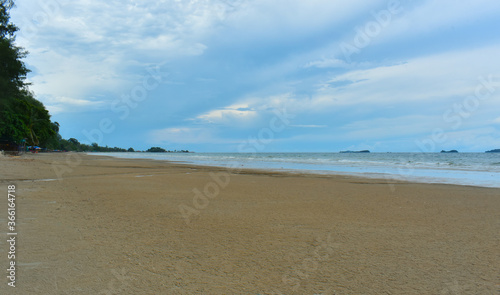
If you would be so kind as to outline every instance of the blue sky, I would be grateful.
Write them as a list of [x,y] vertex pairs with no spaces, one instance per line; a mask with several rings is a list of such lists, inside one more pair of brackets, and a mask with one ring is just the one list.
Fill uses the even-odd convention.
[[261,151],[266,152],[332,152],[348,149],[369,149],[373,151],[439,151],[443,149],[457,149],[461,151],[482,151],[500,147],[500,0],[460,1],[418,1],[250,0],[132,1],[46,0],[42,1],[17,1],[17,7],[11,12],[13,21],[21,28],[16,41],[30,52],[25,61],[32,72],[29,77],[35,96],[46,105],[55,121],[61,124],[60,134],[65,138],[73,137],[85,143],[145,149],[151,146],[209,152]]

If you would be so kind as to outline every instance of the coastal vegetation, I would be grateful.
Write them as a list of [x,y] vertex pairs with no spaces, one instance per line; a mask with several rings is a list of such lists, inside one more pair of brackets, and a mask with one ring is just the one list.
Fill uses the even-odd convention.
[[0,138],[11,140],[18,143],[24,140],[30,145],[40,145],[53,147],[57,147],[59,140],[58,136],[59,124],[50,120],[50,114],[42,103],[35,98],[33,93],[28,88],[29,83],[26,83],[26,76],[30,72],[22,60],[27,55],[27,51],[15,44],[15,35],[18,29],[10,20],[9,10],[14,6],[13,0],[0,0]]
[[[28,52],[15,44],[16,34],[18,27],[10,21],[10,11],[14,4],[14,0],[0,0],[0,140],[5,143],[0,146],[18,150],[21,146],[30,147],[35,150],[48,151],[106,152],[134,152],[134,148],[125,149],[117,147],[99,146],[96,142],[90,145],[80,143],[76,138],[63,139],[59,132],[60,124],[51,120],[51,116],[43,103],[35,98],[35,94],[28,89],[29,85],[26,81],[27,75],[30,71],[23,61]],[[170,152],[160,148],[151,148],[151,152]]]
[[93,143],[90,145],[80,143],[77,139],[73,138],[71,138],[67,140],[65,139],[61,139],[60,142],[59,146],[59,150],[64,151],[90,152],[127,152],[127,150],[122,148],[116,147],[110,147],[106,146],[104,147],[100,146],[96,143]]
[[160,147],[153,147],[149,148],[146,152],[167,152],[166,150]]
[[188,153],[191,151],[185,150],[176,150],[172,151],[170,150],[166,150],[160,147],[152,147],[147,150],[146,151],[146,152],[161,153]]

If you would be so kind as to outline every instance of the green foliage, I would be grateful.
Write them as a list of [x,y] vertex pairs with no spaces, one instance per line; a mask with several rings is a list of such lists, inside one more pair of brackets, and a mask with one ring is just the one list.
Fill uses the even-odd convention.
[[[116,147],[102,147],[95,143],[91,145],[81,144],[76,138],[64,139],[59,135],[59,123],[51,121],[50,114],[42,103],[36,99],[33,93],[29,91],[25,82],[26,76],[29,72],[22,60],[28,54],[23,48],[15,46],[15,33],[19,30],[10,20],[9,10],[14,6],[14,0],[0,0],[0,138],[5,139],[19,143],[25,139],[27,145],[44,147],[50,150],[76,151],[83,152],[126,152],[127,150]],[[155,146],[147,151],[154,152],[166,152],[166,150]],[[134,152],[134,148],[129,148],[128,152]]]
[[[27,52],[14,44],[15,38],[15,33],[19,30],[16,26],[10,22],[9,10],[13,5],[12,1],[1,0],[0,3],[0,98],[5,101],[3,98],[15,96],[19,94],[19,91],[23,89],[26,85],[24,82],[26,75],[29,71],[25,66],[21,59],[26,56]],[[3,103],[2,106],[7,104]]]
[[153,147],[149,148],[146,152],[167,152],[166,150],[160,147]]
[[151,152],[174,153],[189,153],[189,151],[187,150],[176,150],[172,151],[170,150],[166,150],[160,147],[151,147],[145,152]]
[[63,151],[88,152],[126,152],[127,150],[122,148],[116,147],[104,147],[100,146],[96,143],[92,143],[91,145],[81,144],[78,140],[74,138],[67,139],[69,140],[63,139],[59,139],[59,145],[57,149]]
[[26,139],[29,145],[40,145],[48,147],[55,147],[58,143],[58,138],[59,124],[56,122],[51,122],[49,113],[41,102],[35,99],[33,93],[27,90],[27,85],[25,82],[26,76],[29,71],[22,60],[28,54],[22,48],[15,46],[15,34],[18,29],[15,25],[10,22],[9,10],[13,5],[13,1],[5,0],[0,0],[0,138],[7,138],[19,142],[23,139]]
[[102,147],[97,145],[96,143],[95,147],[93,143],[92,150],[90,151],[95,152],[126,152],[127,150],[122,148],[116,147],[107,147],[109,146]]

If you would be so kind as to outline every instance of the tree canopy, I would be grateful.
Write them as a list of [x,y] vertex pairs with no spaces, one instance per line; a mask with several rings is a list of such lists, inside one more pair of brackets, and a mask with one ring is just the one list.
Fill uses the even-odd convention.
[[29,70],[22,60],[28,53],[22,48],[15,45],[15,33],[19,30],[10,20],[9,10],[14,6],[13,0],[0,0],[0,138],[5,138],[19,142],[21,139],[26,139],[27,143],[31,145],[41,145],[56,148],[59,140],[58,136],[59,124],[50,120],[50,114],[42,103],[35,98],[33,93],[28,90],[28,85],[25,81]]
[[[26,80],[29,71],[22,59],[29,53],[15,44],[16,34],[19,28],[11,22],[9,13],[14,5],[14,0],[0,0],[0,139],[17,142],[18,146],[24,140],[29,145],[42,147],[53,150],[99,152],[134,152],[134,148],[125,149],[116,147],[100,146],[96,143],[90,145],[82,144],[75,138],[63,139],[59,134],[59,122],[51,122],[51,117],[48,111],[42,103],[36,99],[34,94],[29,89]],[[150,148],[150,151],[167,152],[161,148]]]

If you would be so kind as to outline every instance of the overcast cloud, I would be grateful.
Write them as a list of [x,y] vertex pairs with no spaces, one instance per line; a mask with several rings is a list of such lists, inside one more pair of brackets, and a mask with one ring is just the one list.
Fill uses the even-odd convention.
[[[442,149],[457,149],[463,151],[481,151],[500,147],[500,33],[500,2],[496,0],[468,1],[380,1],[282,0],[273,1],[251,0],[132,1],[47,0],[43,1],[17,1],[17,6],[12,12],[12,21],[21,28],[16,41],[30,52],[25,61],[32,72],[29,76],[30,87],[51,112],[53,119],[61,124],[61,135],[66,138],[73,137],[87,143],[143,149],[153,146],[200,151],[237,151],[239,145],[269,126],[278,111],[286,112],[291,118],[285,129],[275,132],[263,151],[337,151],[343,149],[370,149],[374,151],[438,151]],[[433,150],[422,148],[422,142],[431,139],[435,144]]]

